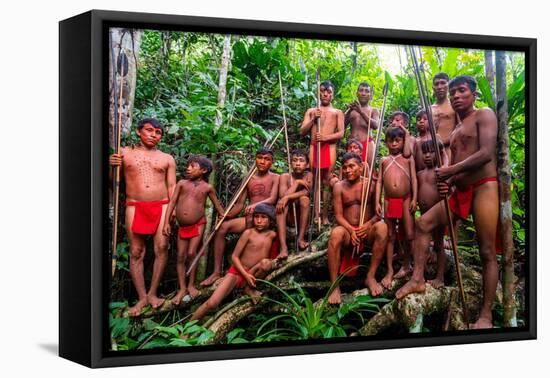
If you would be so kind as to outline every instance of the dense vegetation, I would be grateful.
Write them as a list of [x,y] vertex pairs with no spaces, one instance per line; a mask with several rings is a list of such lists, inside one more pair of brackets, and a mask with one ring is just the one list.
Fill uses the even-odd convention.
[[[282,112],[278,76],[282,77],[285,104],[291,146],[306,147],[309,142],[297,134],[305,110],[315,105],[316,89],[315,72],[319,67],[322,80],[329,79],[337,86],[333,106],[343,109],[354,100],[358,82],[368,81],[374,89],[373,106],[380,108],[382,104],[381,91],[385,82],[389,83],[388,112],[402,110],[414,117],[419,106],[416,84],[405,49],[381,48],[373,44],[327,41],[231,36],[231,51],[224,107],[218,106],[218,84],[224,36],[190,33],[143,31],[138,58],[139,62],[133,119],[154,116],[165,125],[167,132],[160,148],[176,157],[179,178],[189,154],[203,154],[213,159],[216,169],[215,184],[221,200],[226,203],[250,164],[254,151],[273,136],[282,123]],[[296,284],[293,289],[274,293],[281,306],[288,306],[286,315],[257,314],[229,333],[225,342],[231,343],[343,336],[353,334],[362,318],[378,310],[378,305],[386,300],[374,300],[367,296],[359,297],[336,312],[324,312],[312,304],[323,295],[312,296]],[[132,290],[126,273],[128,254],[126,240],[119,243],[119,272],[113,282],[111,310],[111,332],[114,349],[126,349],[203,344],[212,334],[205,327],[187,321],[186,312],[173,311],[161,316],[139,320],[131,320],[120,315]],[[516,259],[523,259],[525,243],[525,83],[524,56],[518,53],[508,53],[507,80],[513,211],[513,232]],[[485,74],[484,51],[422,47],[422,58],[428,85],[433,74],[443,71],[452,76],[468,74],[478,79],[480,95],[476,106],[496,108],[491,85]],[[468,253],[477,248],[472,224],[466,222],[461,232],[461,251]],[[280,138],[276,145],[275,171],[281,173],[287,169],[284,139]],[[135,135],[125,135],[123,144],[135,143]],[[398,62],[398,69],[387,67],[389,60]]]

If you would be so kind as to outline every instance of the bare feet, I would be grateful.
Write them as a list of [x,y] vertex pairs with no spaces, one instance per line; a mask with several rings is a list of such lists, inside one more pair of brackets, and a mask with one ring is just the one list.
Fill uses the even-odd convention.
[[444,285],[444,284],[443,280],[436,277],[436,278],[432,280],[428,280],[427,283],[431,285],[433,288],[438,289],[443,287]]
[[429,264],[433,264],[437,262],[437,253],[430,251],[428,255],[427,262]]
[[403,298],[409,294],[414,293],[421,293],[425,291],[425,283],[424,281],[420,281],[412,280],[412,279],[409,281],[402,287],[397,291],[395,296],[398,300]]
[[184,288],[179,290],[171,301],[172,304],[176,306],[178,306],[180,303],[183,297],[187,294],[187,290]]
[[147,299],[149,303],[153,309],[156,309],[163,305],[165,301],[165,299],[158,298],[156,295],[149,295],[148,294]]
[[258,290],[252,288],[247,285],[246,285],[243,291],[244,291],[245,294],[249,295],[253,303],[254,304],[256,304],[260,302],[261,296],[262,293]]
[[322,224],[323,226],[330,225],[330,223],[328,217],[322,217]]
[[450,240],[449,239],[445,239],[444,242],[444,249],[447,250],[452,250],[452,244]]
[[382,286],[387,289],[391,289],[393,280],[393,272],[388,272],[383,278],[381,282]]
[[210,286],[213,284],[221,277],[219,273],[215,272],[213,272],[209,277],[200,283],[201,286],[205,287]]
[[192,299],[196,298],[200,293],[201,292],[197,289],[196,289],[194,285],[189,285],[187,288],[189,295]]
[[403,278],[410,274],[412,272],[412,268],[413,267],[409,266],[408,267],[402,266],[399,271],[395,274],[393,278],[398,279]]
[[370,292],[370,294],[374,297],[381,295],[383,292],[383,287],[377,282],[375,278],[369,278],[367,277],[366,281],[365,279],[365,284],[368,288]]
[[140,300],[132,307],[128,309],[128,316],[133,317],[139,316],[142,310],[148,303],[147,299],[145,298],[141,300]]
[[328,299],[328,303],[331,304],[336,305],[341,303],[341,295],[340,288],[338,287],[336,287],[332,292]]
[[309,245],[309,243],[308,243],[302,239],[299,239],[298,242],[298,247],[301,251],[302,250],[306,249]]
[[493,326],[492,319],[484,317],[480,317],[475,323],[472,324],[471,323],[469,328],[472,329],[488,329],[493,328]]

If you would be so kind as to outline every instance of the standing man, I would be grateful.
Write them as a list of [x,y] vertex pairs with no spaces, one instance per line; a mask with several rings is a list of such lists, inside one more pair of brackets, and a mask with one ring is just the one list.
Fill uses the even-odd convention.
[[[300,135],[304,136],[309,132],[311,136],[309,158],[313,168],[321,169],[322,186],[326,189],[322,191],[323,206],[321,215],[323,224],[329,224],[328,217],[329,195],[329,183],[334,166],[336,162],[337,154],[336,144],[344,135],[344,115],[342,111],[333,107],[332,104],[335,89],[333,84],[327,80],[320,83],[320,107],[311,108],[306,111],[300,130]],[[317,143],[320,142],[320,159],[319,166],[317,166]],[[320,129],[317,130],[317,119],[320,119]]]
[[[498,267],[496,257],[496,243],[499,207],[496,154],[497,120],[493,111],[488,108],[474,109],[477,83],[473,77],[464,75],[455,78],[449,82],[451,105],[462,121],[455,129],[450,138],[451,162],[449,166],[436,169],[439,190],[441,194],[445,194],[454,186],[454,191],[448,201],[454,218],[466,219],[471,212],[473,217],[482,265],[483,297],[478,320],[470,328],[492,328],[492,306],[494,301],[498,277]],[[397,291],[396,298],[400,299],[411,293],[425,291],[424,268],[430,242],[431,232],[440,225],[447,225],[448,221],[444,204],[440,202],[432,207],[418,219],[413,250],[415,264],[412,278],[407,284]]]
[[445,147],[445,151],[448,158],[450,153],[450,137],[457,124],[457,116],[448,97],[449,83],[449,76],[445,73],[442,72],[435,75],[433,79],[433,89],[436,99],[436,103],[432,105],[433,120],[435,125],[436,131],[440,136]]
[[[358,102],[350,104],[345,114],[345,125],[351,124],[351,130],[350,139],[354,138],[360,141],[363,147],[361,155],[363,161],[367,161],[366,156],[368,149],[368,163],[371,167],[374,154],[374,142],[371,130],[379,128],[379,114],[378,110],[369,105],[372,95],[372,90],[370,84],[366,82],[361,82],[358,87],[356,94]],[[370,130],[367,129],[370,124]]]
[[[126,147],[121,149],[121,154],[114,154],[110,156],[109,163],[111,167],[121,166],[123,177],[126,185],[126,229],[130,245],[130,273],[133,283],[138,295],[138,302],[128,310],[128,316],[138,316],[143,308],[149,303],[153,308],[159,308],[165,301],[157,296],[157,290],[167,262],[168,252],[168,237],[162,233],[164,222],[169,201],[176,184],[176,166],[174,158],[170,155],[156,149],[163,135],[164,129],[158,120],[149,117],[138,122],[136,133],[141,140],[137,146]],[[146,292],[144,277],[144,258],[146,250],[145,242],[148,235],[153,235],[155,256],[150,289]]]

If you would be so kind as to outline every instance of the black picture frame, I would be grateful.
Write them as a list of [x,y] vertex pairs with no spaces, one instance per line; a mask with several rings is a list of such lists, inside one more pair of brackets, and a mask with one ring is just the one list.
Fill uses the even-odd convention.
[[[59,356],[90,367],[103,367],[303,354],[518,340],[535,339],[537,334],[536,301],[536,73],[537,39],[350,27],[213,18],[93,10],[60,22],[59,27],[59,69],[60,169],[59,294]],[[377,43],[428,45],[514,51],[525,52],[526,82],[526,159],[528,163],[526,175],[528,216],[526,230],[529,259],[526,269],[526,308],[528,315],[525,327],[504,330],[466,331],[442,335],[420,334],[409,337],[388,339],[377,337],[316,341],[253,345],[203,346],[169,350],[151,350],[140,353],[108,352],[105,342],[109,339],[107,314],[108,290],[107,285],[110,268],[110,260],[105,252],[108,248],[107,184],[108,176],[106,161],[108,146],[106,106],[108,93],[107,30],[111,26],[123,27],[291,37],[365,41]]]

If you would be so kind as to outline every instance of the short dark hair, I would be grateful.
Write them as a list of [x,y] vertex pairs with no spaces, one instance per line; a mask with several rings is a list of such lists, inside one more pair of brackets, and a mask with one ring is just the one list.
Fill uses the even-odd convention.
[[406,123],[406,126],[408,126],[410,121],[409,122],[409,117],[407,113],[397,110],[399,111],[395,111],[390,115],[389,120],[390,124],[396,116],[402,116]]
[[308,154],[306,154],[303,150],[299,149],[296,149],[291,152],[291,157],[295,156],[298,157],[304,157],[307,163],[309,163],[309,158]]
[[205,169],[206,171],[204,175],[203,176],[203,180],[208,181],[209,176],[213,169],[213,165],[211,161],[207,158],[205,156],[199,155],[192,155],[188,158],[187,163],[188,165],[192,163],[197,163],[201,169]]
[[139,130],[143,128],[146,124],[151,124],[154,128],[162,130],[161,131],[163,136],[164,132],[164,128],[163,126],[157,119],[153,118],[145,118],[140,120],[139,120],[137,124],[137,129]]
[[364,81],[360,82],[357,88],[358,91],[361,87],[365,87],[370,89],[372,88],[371,86],[368,82]]
[[405,134],[402,128],[398,127],[389,127],[386,131],[385,135],[385,139],[386,141],[395,139],[395,138],[399,137],[404,138],[405,136]]
[[256,151],[256,155],[264,155],[268,154],[272,156],[273,158],[274,154],[273,151],[271,148],[267,147],[263,146],[265,147],[261,147]]
[[364,163],[363,162],[361,156],[358,155],[358,154],[350,152],[347,152],[343,155],[342,160],[343,164],[349,160],[354,159],[360,164]]
[[333,83],[329,80],[326,80],[322,82],[321,81],[320,86],[327,88],[332,88],[332,92],[335,92],[335,87]]
[[421,109],[417,112],[416,117],[417,120],[423,116],[426,116],[427,118],[427,113],[425,109]]
[[[421,145],[421,149],[423,153],[435,151],[435,148],[433,140],[425,140],[427,141],[423,141]],[[439,150],[441,151],[445,148],[444,147],[443,143],[439,140],[437,142]]]
[[448,82],[449,82],[450,79],[447,73],[443,72],[441,72],[434,75],[432,82],[433,84],[438,79],[443,79]]
[[469,88],[472,92],[475,92],[477,88],[477,82],[474,77],[473,77],[469,75],[461,75],[452,79],[449,83],[449,88],[457,86],[461,84],[467,84]]
[[355,138],[350,138],[352,139],[349,139],[346,145],[346,149],[350,147],[349,146],[353,144],[357,145],[360,151],[362,152],[363,150],[363,145],[359,140]]

